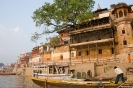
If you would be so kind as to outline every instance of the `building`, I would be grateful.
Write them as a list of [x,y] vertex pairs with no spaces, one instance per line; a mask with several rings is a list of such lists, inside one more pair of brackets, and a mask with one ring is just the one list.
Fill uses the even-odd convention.
[[[51,46],[49,46],[49,51],[46,52],[42,54],[41,52],[41,57],[43,61],[43,62],[50,61],[57,61],[55,62],[62,61],[70,61],[70,63],[82,63],[86,62],[95,63],[115,63],[113,62],[122,63],[127,63],[128,61],[127,57],[131,56],[129,57],[133,58],[133,6],[131,5],[127,5],[126,3],[120,2],[122,3],[114,4],[110,5],[110,9],[105,8],[103,9],[102,9],[99,4],[97,10],[93,12],[93,18],[88,20],[83,23],[78,25],[74,25],[74,27],[70,27],[67,29],[63,29],[59,31],[58,32],[59,36],[59,40],[56,38],[52,38],[50,41],[50,45],[55,39],[56,41],[56,45],[59,47],[53,47],[52,51],[51,49]],[[58,46],[57,44],[58,41]]]
[[49,43],[45,43],[44,45],[43,43],[39,49],[39,52],[42,64],[44,62],[46,62],[51,61],[51,57],[50,44]]
[[27,53],[20,54],[19,59],[19,63],[18,64],[20,67],[27,66],[29,62],[29,60],[31,57],[31,52],[25,52]]
[[[127,5],[127,4],[122,2],[122,3],[115,4],[111,5],[111,8],[109,9],[106,8],[102,9],[99,6],[97,10],[93,12],[93,18],[88,21],[85,22],[74,27],[73,29],[74,30],[69,32],[70,38],[70,53],[74,47],[75,50],[76,48],[76,57],[75,59],[81,59],[82,64],[87,58],[89,62],[104,63],[119,62],[123,63],[128,62],[127,60],[128,54],[132,54],[133,52],[133,44],[132,46],[133,40],[133,6],[131,5]],[[69,59],[72,60],[74,60],[73,59]]]
[[29,63],[30,65],[35,64],[41,62],[40,53],[39,48],[42,46],[37,46],[33,48],[31,54],[31,59],[30,57]]

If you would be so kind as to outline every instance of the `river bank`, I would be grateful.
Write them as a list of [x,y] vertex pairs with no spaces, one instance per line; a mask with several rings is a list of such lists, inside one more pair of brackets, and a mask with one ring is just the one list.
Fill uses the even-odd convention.
[[[71,67],[69,68],[72,73],[73,73],[73,77],[79,79],[87,79],[88,77],[87,71],[90,70],[91,74],[90,76],[93,78],[99,79],[98,78],[100,77],[105,78],[109,78],[113,77],[113,80],[115,80],[116,75],[114,71],[114,66],[116,66],[120,67],[123,71],[125,75],[124,76],[128,79],[126,80],[130,79],[130,82],[132,77],[133,72],[129,72],[129,74],[127,68],[133,67],[132,66],[132,64],[130,63],[124,63],[126,64],[121,63],[117,63],[103,64],[87,63],[83,63],[85,64],[77,64],[73,66],[69,66]],[[71,84],[73,83],[67,83],[62,85],[62,83],[54,82],[56,83],[49,81],[51,82],[46,82],[44,81],[43,83],[42,79],[40,82],[37,78],[37,80],[31,80],[35,83],[40,86],[43,85],[42,87],[53,88],[67,88],[63,85],[66,85],[72,88],[78,88],[76,87],[81,88],[90,87],[90,85],[88,85],[88,83],[85,85],[80,85],[80,83],[78,84],[79,83],[72,85]],[[23,67],[25,68],[21,68],[17,69],[17,73],[21,73],[19,75],[31,77],[32,75],[33,68],[31,67]],[[109,85],[107,84],[106,86],[111,86],[109,87],[107,88],[115,88],[113,87],[118,86],[120,85],[116,85],[113,83],[109,84]],[[47,83],[46,84],[46,85],[43,84]],[[97,86],[97,85],[98,84],[94,85]]]
[[[108,78],[115,77],[116,75],[114,70],[114,66],[116,66],[122,69],[125,75],[123,76],[127,77],[131,75],[133,74],[133,72],[129,72],[130,74],[130,75],[126,73],[128,73],[128,69],[127,71],[128,68],[132,68],[133,64],[131,63],[124,63],[126,64],[122,63],[117,63],[101,64],[89,63],[86,63],[82,64],[77,64],[69,67],[70,74],[71,72],[73,75],[73,77],[80,79],[85,79],[89,76],[87,76],[87,72],[90,71],[91,73],[91,77],[103,77],[107,78],[110,77]],[[27,76],[31,77],[32,76],[33,68],[31,67],[23,67],[21,68],[15,68],[15,70],[18,75]],[[81,75],[84,74],[83,76]]]

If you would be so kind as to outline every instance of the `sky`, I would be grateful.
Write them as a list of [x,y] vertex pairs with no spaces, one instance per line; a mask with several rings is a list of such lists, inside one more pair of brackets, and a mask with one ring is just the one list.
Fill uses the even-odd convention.
[[[33,12],[40,7],[46,2],[53,3],[53,0],[0,0],[0,63],[4,63],[5,65],[8,63],[15,63],[19,58],[20,54],[27,52],[31,52],[34,47],[39,45],[43,42],[44,43],[46,42],[45,37],[46,39],[47,35],[44,36],[39,40],[35,43],[30,41],[31,37],[34,32],[42,30],[42,28],[39,28],[35,26],[35,23],[31,17],[32,15],[33,17]],[[95,3],[93,11],[94,11],[97,9],[98,5],[99,4],[101,8],[106,8],[110,9],[110,5],[112,4],[116,4],[119,2],[124,2],[128,4],[133,4],[132,0],[95,0]]]

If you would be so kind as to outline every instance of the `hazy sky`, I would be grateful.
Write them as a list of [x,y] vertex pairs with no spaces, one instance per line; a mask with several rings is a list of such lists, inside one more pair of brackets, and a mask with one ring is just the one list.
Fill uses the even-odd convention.
[[[46,2],[48,2],[52,3],[54,1],[52,0],[0,0],[0,63],[4,63],[5,64],[9,63],[13,63],[20,58],[17,57],[22,53],[27,52],[31,52],[32,48],[36,46],[36,45],[40,45],[41,42],[45,42],[45,36],[37,42],[37,44],[30,41],[30,39],[33,33],[41,29],[36,27],[34,22],[33,21],[31,17],[32,16],[34,11],[40,7]],[[94,9],[95,11],[99,3],[101,7],[102,8],[106,8],[110,9],[110,5],[112,4],[116,4],[119,2],[124,2],[128,4],[133,4],[132,0],[95,0],[96,3],[95,4]]]

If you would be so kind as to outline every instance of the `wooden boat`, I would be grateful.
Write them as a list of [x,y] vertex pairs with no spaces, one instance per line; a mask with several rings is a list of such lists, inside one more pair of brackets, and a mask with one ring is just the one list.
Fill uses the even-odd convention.
[[48,79],[36,78],[31,77],[30,79],[36,84],[42,87],[47,88],[132,88],[133,87],[133,83],[126,83],[124,84],[120,87],[119,87],[121,84],[122,83],[114,84],[114,82],[110,81],[90,81],[76,80],[77,79],[73,80],[64,80],[66,81],[61,80],[46,78]]
[[12,73],[0,72],[0,75],[16,75],[16,73]]

